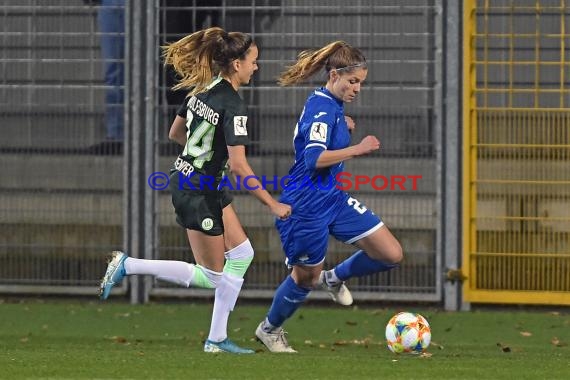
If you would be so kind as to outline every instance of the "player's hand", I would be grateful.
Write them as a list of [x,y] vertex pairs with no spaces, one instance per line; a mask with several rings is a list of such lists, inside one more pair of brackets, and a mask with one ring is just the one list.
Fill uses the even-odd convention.
[[290,205],[278,202],[275,202],[274,204],[270,206],[271,212],[277,217],[282,220],[285,220],[290,217],[291,213],[292,213],[292,209]]
[[380,142],[375,136],[369,135],[368,136],[364,137],[361,141],[357,146],[360,155],[363,155],[368,154],[376,150],[380,149]]
[[344,116],[345,120],[346,124],[347,122],[348,130],[351,134],[355,128],[355,123],[353,119],[349,116]]

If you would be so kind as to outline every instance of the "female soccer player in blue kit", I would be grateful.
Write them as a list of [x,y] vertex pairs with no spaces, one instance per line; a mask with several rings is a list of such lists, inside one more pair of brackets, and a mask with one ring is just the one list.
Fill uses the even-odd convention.
[[[361,51],[342,41],[335,41],[315,51],[304,51],[298,57],[297,62],[281,74],[279,82],[282,86],[292,85],[312,76],[324,68],[328,77],[326,85],[313,91],[309,96],[295,128],[294,137],[295,161],[289,172],[290,180],[282,194],[281,202],[292,205],[293,213],[288,220],[277,220],[276,224],[291,273],[277,288],[272,304],[266,317],[256,329],[256,337],[272,352],[296,352],[287,342],[282,326],[304,301],[313,288],[322,288],[328,291],[336,302],[345,305],[352,305],[352,297],[343,282],[350,278],[364,276],[393,269],[403,258],[402,247],[380,218],[349,194],[330,184],[343,169],[343,161],[368,154],[380,148],[380,143],[375,136],[367,136],[355,145],[350,145],[350,131],[354,126],[354,122],[344,115],[344,103],[353,101],[358,94],[367,75],[367,67],[365,58]],[[322,271],[326,252],[329,234],[346,243],[355,245],[359,250],[329,271]],[[306,186],[307,177],[315,186]]]

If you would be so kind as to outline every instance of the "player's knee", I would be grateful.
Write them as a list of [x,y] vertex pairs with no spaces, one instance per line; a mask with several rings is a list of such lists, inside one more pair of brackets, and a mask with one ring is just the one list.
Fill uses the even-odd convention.
[[254,257],[254,251],[249,239],[248,239],[236,247],[230,250],[225,253],[226,261],[224,268],[224,272],[240,278],[243,278],[252,261]]
[[194,272],[192,278],[189,282],[188,286],[192,286],[201,288],[212,289],[216,288],[222,277],[222,272],[217,272],[200,265],[194,265]]
[[387,258],[386,261],[391,264],[399,264],[403,259],[403,250],[401,246],[397,241],[393,248],[391,248]]
[[320,271],[316,272],[295,270],[299,267],[294,267],[291,276],[296,285],[302,288],[313,289],[318,282]]
[[314,279],[303,280],[295,281],[296,285],[302,288],[310,289],[314,289],[315,288],[318,281],[318,276],[316,280]]

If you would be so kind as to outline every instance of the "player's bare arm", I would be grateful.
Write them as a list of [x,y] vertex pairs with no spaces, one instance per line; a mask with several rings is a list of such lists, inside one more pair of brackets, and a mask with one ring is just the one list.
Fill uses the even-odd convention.
[[380,141],[374,136],[369,135],[363,138],[360,143],[343,149],[335,150],[326,150],[321,153],[316,163],[316,168],[323,168],[331,166],[355,157],[368,154],[380,148]]
[[179,144],[180,145],[185,146],[186,144],[187,138],[186,134],[187,130],[186,123],[186,119],[180,116],[176,116],[176,117],[171,126],[169,133],[169,139]]
[[[261,183],[255,178],[249,178],[247,182],[247,186],[253,189],[249,191],[265,205],[269,207],[272,213],[281,219],[287,219],[291,214],[291,206],[277,201],[263,188]],[[255,175],[248,162],[245,153],[245,147],[241,145],[236,146],[228,146],[228,164],[230,172],[235,176],[239,176],[242,178]]]

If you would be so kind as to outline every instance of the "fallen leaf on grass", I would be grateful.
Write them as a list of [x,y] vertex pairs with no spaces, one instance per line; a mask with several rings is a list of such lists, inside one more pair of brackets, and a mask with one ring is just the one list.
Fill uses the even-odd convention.
[[332,344],[336,346],[355,345],[362,345],[367,346],[370,344],[371,340],[370,338],[364,338],[366,339],[358,340],[357,339],[351,340],[343,340],[336,341]]
[[562,347],[567,346],[567,343],[560,341],[557,337],[553,337],[551,341],[552,344],[557,347]]
[[422,352],[419,357],[422,358],[429,358],[433,355],[431,353],[427,352]]
[[114,341],[115,343],[124,344],[128,343],[127,339],[125,337],[119,336],[113,336],[109,338],[109,339]]
[[505,345],[501,343],[497,343],[497,346],[500,347],[503,352],[511,352],[511,348],[510,347]]
[[353,321],[346,321],[345,323],[348,325],[352,326],[356,326],[357,324],[357,322]]
[[445,347],[437,343],[432,341],[430,344],[432,347],[437,348],[440,350],[443,350],[444,348]]
[[521,331],[520,334],[521,336],[528,337],[532,336],[532,333],[527,331]]

